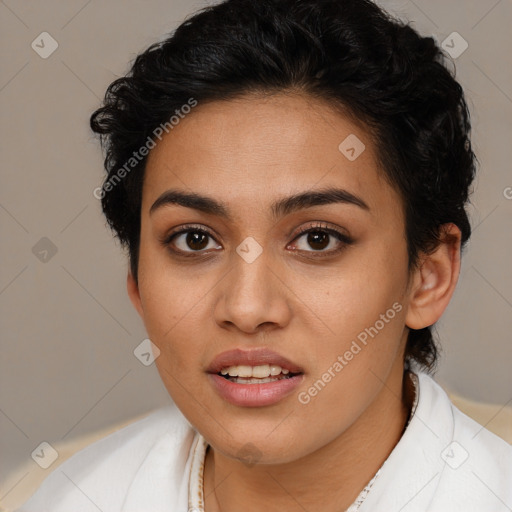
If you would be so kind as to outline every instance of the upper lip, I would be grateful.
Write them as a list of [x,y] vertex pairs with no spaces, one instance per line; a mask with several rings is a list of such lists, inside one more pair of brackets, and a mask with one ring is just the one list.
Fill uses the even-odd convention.
[[271,350],[264,348],[245,350],[238,349],[230,350],[217,355],[206,370],[209,373],[219,373],[223,368],[227,368],[231,366],[238,366],[242,365],[253,366],[265,365],[266,364],[279,366],[290,371],[290,373],[303,373],[303,369],[283,356]]

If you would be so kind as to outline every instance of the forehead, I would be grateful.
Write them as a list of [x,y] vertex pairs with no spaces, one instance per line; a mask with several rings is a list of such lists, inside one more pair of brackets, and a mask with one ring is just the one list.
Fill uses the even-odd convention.
[[278,197],[328,187],[340,187],[358,196],[363,196],[367,204],[376,206],[384,193],[389,201],[393,194],[379,168],[373,141],[362,123],[357,123],[330,107],[326,102],[303,95],[279,93],[271,96],[249,95],[233,100],[199,104],[151,149],[147,162],[143,196],[143,210],[149,211],[152,204],[165,190],[177,188],[217,197],[220,201],[247,207],[264,208]]

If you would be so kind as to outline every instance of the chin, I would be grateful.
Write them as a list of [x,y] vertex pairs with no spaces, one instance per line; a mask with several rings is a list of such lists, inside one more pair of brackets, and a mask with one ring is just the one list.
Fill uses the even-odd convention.
[[239,461],[248,466],[252,466],[256,464],[274,465],[291,463],[315,450],[316,446],[310,445],[306,439],[301,439],[299,433],[284,429],[280,432],[274,431],[275,425],[271,428],[259,428],[254,426],[245,428],[241,424],[234,427],[232,436],[223,431],[209,432],[203,430],[200,425],[196,427],[214,449],[226,457]]

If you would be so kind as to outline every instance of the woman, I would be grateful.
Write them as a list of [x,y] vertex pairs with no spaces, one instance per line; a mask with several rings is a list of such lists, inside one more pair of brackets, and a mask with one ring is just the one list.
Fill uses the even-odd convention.
[[437,43],[387,15],[372,2],[361,0],[229,0],[188,18],[171,37],[139,54],[129,74],[110,85],[103,106],[92,115],[91,126],[105,145],[107,178],[96,192],[111,227],[129,252],[128,294],[147,328],[161,378],[176,406],[162,409],[86,448],[55,470],[21,511],[274,511],[498,511],[512,508],[512,448],[456,409],[429,375],[438,357],[431,330],[448,305],[458,280],[461,250],[471,234],[465,207],[476,166],[469,139],[470,121],[462,89],[445,66]]

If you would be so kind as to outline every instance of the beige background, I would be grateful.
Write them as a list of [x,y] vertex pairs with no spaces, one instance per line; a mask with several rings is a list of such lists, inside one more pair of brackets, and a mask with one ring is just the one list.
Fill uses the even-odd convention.
[[[0,229],[1,233],[0,299],[2,335],[0,378],[0,503],[20,482],[13,470],[31,461],[30,454],[42,441],[63,442],[150,410],[170,401],[153,365],[145,368],[132,353],[146,334],[125,293],[126,261],[107,229],[92,190],[102,182],[102,155],[88,128],[88,116],[98,105],[109,82],[128,71],[128,63],[140,51],[172,30],[186,15],[206,3],[178,0],[44,1],[7,0],[0,3],[1,73],[0,79],[1,143]],[[511,344],[512,316],[511,222],[512,214],[511,134],[512,94],[511,38],[512,6],[511,0],[381,1],[382,5],[413,22],[423,34],[432,34],[441,42],[455,30],[470,44],[467,50],[455,60],[459,79],[465,88],[473,111],[474,144],[481,166],[470,214],[475,231],[463,260],[459,288],[438,329],[445,349],[437,379],[449,388],[470,398],[494,403],[496,414],[512,399]],[[60,46],[51,56],[43,60],[30,46],[42,31],[48,31]],[[40,261],[48,247],[47,237],[58,251]]]

